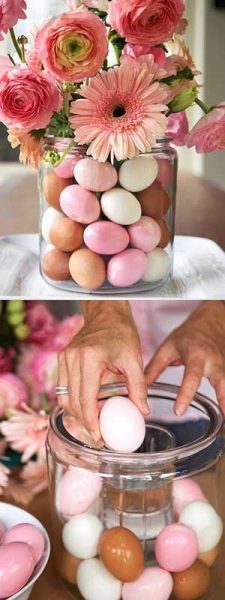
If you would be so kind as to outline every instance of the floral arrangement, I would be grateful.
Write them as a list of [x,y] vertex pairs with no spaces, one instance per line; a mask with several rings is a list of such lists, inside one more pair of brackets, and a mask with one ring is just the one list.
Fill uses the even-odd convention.
[[59,321],[53,316],[46,305],[40,302],[6,301],[1,303],[0,320],[0,466],[0,494],[24,504],[28,503],[35,494],[45,489],[47,485],[47,473],[45,453],[45,442],[49,421],[49,413],[56,403],[55,389],[57,372],[57,353],[65,347],[82,326],[83,317],[78,315]]
[[[87,146],[87,154],[100,161],[130,159],[141,153],[149,152],[157,139],[166,135],[172,137],[176,144],[196,148],[198,153],[225,149],[225,101],[214,107],[207,107],[199,98],[201,90],[196,78],[199,73],[182,37],[188,24],[184,16],[186,0],[66,0],[65,12],[56,18],[49,18],[39,29],[33,28],[29,39],[22,34],[17,39],[13,28],[19,19],[26,18],[26,0],[0,0],[0,38],[9,31],[15,47],[16,56],[0,56],[0,119],[8,129],[8,139],[13,147],[20,146],[20,160],[37,166],[41,155],[44,136],[49,133],[59,137],[72,138],[68,148],[78,144]],[[204,115],[190,132],[186,110],[195,103],[203,109]],[[67,151],[62,156],[56,151],[48,151],[44,159],[54,165],[59,165]]]

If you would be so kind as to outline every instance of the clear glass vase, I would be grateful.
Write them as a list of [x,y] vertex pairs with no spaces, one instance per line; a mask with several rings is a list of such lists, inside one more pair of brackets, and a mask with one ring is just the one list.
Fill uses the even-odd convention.
[[[101,164],[86,156],[86,149],[81,147],[72,147],[65,158],[58,167],[54,167],[43,158],[40,172],[39,183],[41,207],[40,240],[40,267],[42,275],[47,282],[63,290],[108,295],[131,293],[152,290],[166,282],[172,276],[177,169],[177,154],[168,139],[160,140],[153,148],[152,152],[131,161],[116,162],[113,167],[109,162]],[[45,143],[44,156],[60,158],[72,140],[48,137]]]
[[[137,452],[130,454],[122,454],[95,447],[88,436],[75,420],[58,408],[53,412],[47,443],[47,449],[53,532],[52,543],[58,571],[70,597],[88,600],[124,600],[136,598],[154,598],[180,600],[222,600],[225,586],[224,565],[225,540],[223,532],[225,514],[223,492],[221,481],[224,476],[223,441],[223,417],[218,406],[198,393],[182,419],[175,416],[174,409],[178,388],[167,384],[155,384],[149,391],[149,402],[151,406],[151,416],[146,418],[146,433],[144,442]],[[99,401],[118,395],[127,397],[127,389],[121,384],[102,386]],[[192,538],[185,541],[186,550],[180,547],[179,528]],[[145,588],[141,587],[145,579]]]

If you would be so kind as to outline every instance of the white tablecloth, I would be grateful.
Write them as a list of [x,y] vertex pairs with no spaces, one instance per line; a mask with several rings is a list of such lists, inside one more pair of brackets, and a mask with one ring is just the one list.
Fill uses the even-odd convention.
[[[173,279],[160,288],[151,292],[146,292],[136,295],[137,298],[178,298],[194,300],[225,299],[225,253],[211,240],[200,238],[178,236],[175,240],[175,258]],[[37,299],[68,299],[72,300],[90,297],[84,294],[62,291],[47,284],[40,276],[38,262],[38,235],[18,235],[0,238],[0,297],[20,297]],[[91,298],[105,298],[92,293]]]

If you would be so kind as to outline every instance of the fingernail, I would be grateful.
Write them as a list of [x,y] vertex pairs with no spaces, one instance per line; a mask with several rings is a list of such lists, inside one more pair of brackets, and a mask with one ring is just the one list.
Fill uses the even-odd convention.
[[140,404],[142,404],[142,408],[146,415],[150,413],[150,409],[147,403],[145,402],[147,401],[144,401]]
[[183,413],[184,415],[186,409],[186,405],[183,404],[182,406],[182,404],[180,405],[176,408],[175,409],[175,414],[178,416],[183,416]]

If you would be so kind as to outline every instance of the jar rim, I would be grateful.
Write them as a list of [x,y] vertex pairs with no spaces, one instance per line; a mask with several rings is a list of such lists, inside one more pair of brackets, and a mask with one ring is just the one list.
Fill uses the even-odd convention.
[[[224,418],[219,406],[212,400],[200,393],[196,393],[191,406],[196,408],[204,414],[209,417],[209,427],[207,433],[196,440],[188,443],[182,446],[173,447],[162,451],[145,453],[120,453],[109,450],[105,448],[98,448],[90,446],[74,437],[67,431],[63,425],[62,419],[66,414],[64,410],[57,406],[50,415],[50,425],[56,436],[71,450],[77,451],[82,456],[88,458],[100,458],[109,462],[119,462],[123,464],[131,463],[136,464],[150,462],[157,464],[161,464],[165,462],[178,461],[195,455],[212,445],[222,430]],[[176,398],[180,388],[175,385],[164,383],[156,383],[148,387],[148,396],[150,400],[154,397],[158,397],[165,400],[174,400],[169,395],[173,394]],[[110,397],[123,395],[128,396],[128,391],[126,385],[121,383],[110,384],[102,385],[100,389],[99,400],[105,400]],[[177,421],[180,417],[173,416]],[[59,429],[59,421],[61,425]]]

